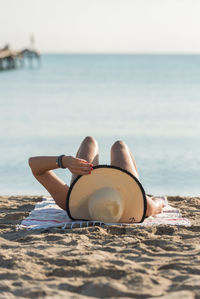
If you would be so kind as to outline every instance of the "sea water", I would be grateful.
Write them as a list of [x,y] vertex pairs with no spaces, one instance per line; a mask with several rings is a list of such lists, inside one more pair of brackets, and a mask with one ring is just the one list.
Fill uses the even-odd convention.
[[[26,66],[22,69],[0,72],[0,194],[47,194],[46,190],[34,179],[28,166],[28,157],[39,155],[75,155],[81,140],[88,135],[94,136],[99,143],[100,151],[100,163],[109,164],[110,160],[110,149],[115,140],[123,140],[127,143],[135,158],[139,172],[141,181],[147,193],[162,194],[199,195],[200,186],[200,56],[196,55],[109,55],[47,54],[41,56],[41,63],[39,67],[35,64],[32,68]],[[70,172],[66,170],[56,170],[57,175],[69,184]]]

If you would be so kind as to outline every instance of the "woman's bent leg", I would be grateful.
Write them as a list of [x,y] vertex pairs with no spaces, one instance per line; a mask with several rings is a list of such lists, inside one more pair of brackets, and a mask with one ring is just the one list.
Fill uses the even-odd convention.
[[133,174],[133,175],[139,179],[139,175],[137,169],[135,161],[127,145],[122,141],[116,141],[113,145],[111,149],[111,165],[116,166],[117,166],[126,170]]
[[[116,166],[117,166],[126,170],[133,174],[133,175],[139,179],[139,176],[134,158],[127,145],[122,141],[116,141],[113,145],[111,149],[111,165]],[[146,196],[147,202],[147,207],[146,216],[149,216],[157,214],[161,212],[164,205],[162,200],[160,199],[152,198],[148,196]]]
[[[91,136],[87,136],[82,142],[80,146],[76,155],[77,158],[83,159],[92,164],[95,166],[99,164],[99,153],[98,144],[96,140],[92,137]],[[77,175],[73,174],[71,179],[71,183],[76,179]]]

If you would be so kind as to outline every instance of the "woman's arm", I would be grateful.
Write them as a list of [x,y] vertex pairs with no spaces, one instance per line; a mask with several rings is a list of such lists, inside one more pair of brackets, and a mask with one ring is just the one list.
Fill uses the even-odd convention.
[[[66,210],[66,198],[69,187],[66,183],[61,180],[52,170],[58,168],[58,165],[56,164],[57,156],[39,156],[37,157],[33,157],[29,158],[29,165],[35,178],[42,184],[51,195],[55,201],[62,209]],[[64,156],[62,159],[62,163],[64,167],[69,169],[72,173],[84,175],[82,174],[89,174],[93,166],[86,161],[82,159],[75,158],[71,156]]]

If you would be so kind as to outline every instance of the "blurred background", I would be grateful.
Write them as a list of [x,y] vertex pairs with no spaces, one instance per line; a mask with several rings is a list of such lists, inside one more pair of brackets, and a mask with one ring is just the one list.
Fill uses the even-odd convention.
[[[200,88],[200,40],[199,35],[200,21],[199,16],[200,2],[193,0],[189,1],[135,0],[100,1],[94,0],[42,0],[30,0],[6,1],[0,0],[2,11],[0,31],[0,48],[8,44],[10,49],[19,53],[23,48],[40,54],[40,58],[16,56],[16,68],[0,70],[0,195],[31,194],[47,194],[46,190],[35,181],[28,166],[28,157],[38,155],[75,155],[81,140],[88,135],[94,136],[100,144],[100,162],[109,164],[111,147],[115,140],[125,140],[135,157],[142,183],[147,193],[182,195],[198,195],[200,182],[200,137],[200,106],[199,102]],[[68,170],[56,170],[57,174],[69,184],[70,174]]]

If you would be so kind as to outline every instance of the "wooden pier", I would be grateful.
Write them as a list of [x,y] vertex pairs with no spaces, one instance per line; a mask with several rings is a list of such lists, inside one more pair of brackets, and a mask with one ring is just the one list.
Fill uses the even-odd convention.
[[2,49],[0,49],[0,71],[7,70],[16,69],[20,67],[23,67],[24,65],[25,60],[28,60],[28,63],[29,67],[33,67],[33,60],[37,60],[37,64],[39,65],[40,55],[36,50],[26,48],[20,51],[14,51],[12,50],[7,46]]

